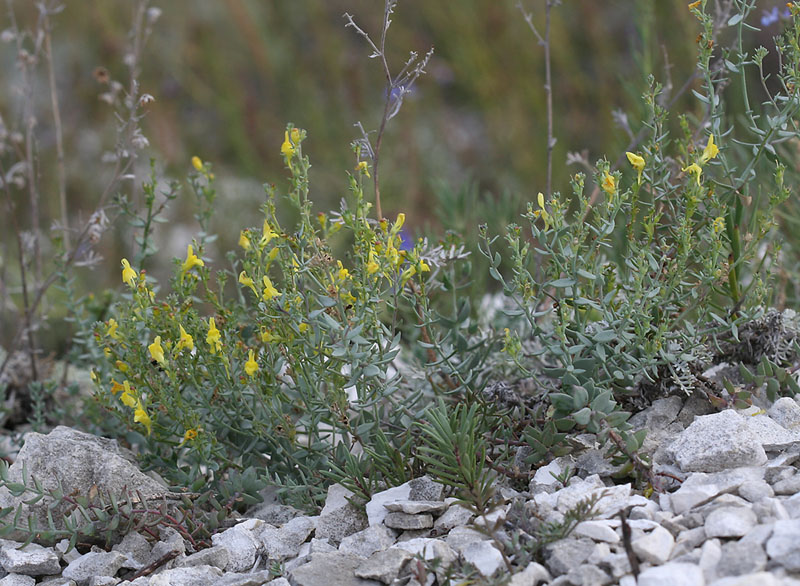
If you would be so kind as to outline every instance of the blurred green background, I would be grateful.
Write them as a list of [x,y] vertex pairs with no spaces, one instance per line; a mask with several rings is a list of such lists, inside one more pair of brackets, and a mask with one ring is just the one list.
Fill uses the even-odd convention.
[[[287,121],[309,131],[303,147],[313,166],[311,194],[317,212],[336,209],[347,188],[346,172],[356,164],[349,143],[359,135],[353,125],[360,120],[368,131],[378,126],[386,84],[378,60],[371,60],[366,42],[344,23],[346,11],[377,40],[384,6],[381,0],[152,0],[163,11],[143,52],[141,90],[154,96],[142,126],[151,146],[137,164],[138,183],[146,177],[151,156],[165,179],[186,177],[193,154],[213,164],[220,193],[213,229],[220,234],[219,250],[210,254],[223,266],[223,251],[235,246],[240,228],[256,224],[265,181],[280,184],[286,175],[279,149]],[[390,66],[397,72],[412,50],[422,55],[433,45],[436,53],[397,117],[390,122],[383,142],[381,173],[384,215],[405,211],[411,233],[473,230],[485,210],[508,213],[500,222],[514,221],[513,212],[545,190],[546,130],[543,52],[513,0],[400,0],[387,39]],[[640,99],[649,72],[675,92],[693,72],[698,24],[682,0],[568,0],[552,9],[551,31],[555,137],[553,190],[568,191],[568,176],[580,168],[564,164],[568,152],[584,150],[590,163],[603,156],[615,161],[630,139],[611,113],[618,109],[626,113],[634,133],[639,129]],[[96,66],[106,67],[113,79],[126,80],[125,56],[134,1],[126,0],[66,0],[64,12],[54,17],[53,43],[65,138],[71,220],[76,227],[89,216],[112,171],[100,159],[115,143],[113,108],[97,99],[105,89],[92,77]],[[48,220],[58,218],[54,141],[45,77],[36,82],[40,173]],[[170,211],[172,222],[159,228],[160,254],[151,270],[164,272],[171,256],[182,256],[196,229],[191,196],[187,189]],[[134,233],[120,221],[97,246],[106,261],[81,275],[96,290],[119,285],[119,257],[131,254]],[[0,44],[0,112],[9,131],[21,125],[14,45]],[[32,27],[37,13],[31,0],[11,1],[20,28]],[[4,230],[2,254],[6,277],[13,275],[14,242],[9,230]],[[753,35],[749,44],[772,47],[771,37],[781,30],[779,20]],[[543,35],[545,0],[523,0]],[[688,93],[676,108],[699,111],[697,102]],[[782,3],[765,0],[754,18]],[[19,192],[18,215],[25,223],[25,202]],[[142,192],[131,182],[129,195],[135,203]],[[0,10],[0,30],[8,27],[8,13]]]

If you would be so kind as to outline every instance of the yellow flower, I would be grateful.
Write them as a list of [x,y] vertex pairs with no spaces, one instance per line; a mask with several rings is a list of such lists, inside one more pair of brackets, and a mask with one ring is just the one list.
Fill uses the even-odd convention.
[[645,159],[638,155],[630,152],[626,152],[626,155],[629,161],[633,168],[637,171],[638,176],[637,183],[641,184],[642,175],[645,165]]
[[103,350],[104,356],[107,358],[111,356],[111,350],[109,347],[105,347]]
[[245,364],[245,371],[248,376],[253,377],[259,369],[258,363],[255,360],[254,355],[254,351],[250,348],[248,355],[248,360]]
[[352,293],[346,291],[341,293],[340,292],[340,297],[343,302],[347,305],[351,305],[356,303],[357,299],[352,295]]
[[414,276],[417,272],[416,267],[412,266],[403,271],[401,275],[400,281],[402,286],[404,286],[410,278]]
[[192,166],[199,172],[203,172],[203,163],[201,159],[197,156],[193,156],[191,159]]
[[187,333],[182,325],[179,325],[180,334],[180,338],[178,343],[176,347],[178,352],[185,348],[191,352],[194,348],[193,337]]
[[420,259],[419,270],[422,272],[429,272],[430,268],[426,261],[422,259]]
[[262,326],[260,329],[260,338],[263,343],[268,343],[272,341],[275,337],[268,328]]
[[370,248],[368,256],[368,261],[366,267],[368,274],[373,274],[379,270],[379,265],[375,260],[375,256],[374,249]]
[[604,174],[602,182],[601,187],[609,196],[613,196],[616,192],[617,187],[616,184],[616,179],[607,170]]
[[549,214],[546,210],[545,205],[544,196],[542,192],[539,192],[537,196],[537,202],[540,209],[533,212],[535,218],[541,217],[544,222],[544,227],[545,231],[549,230],[551,216]]
[[222,346],[221,339],[221,335],[219,331],[216,326],[214,318],[209,318],[209,328],[207,336],[206,341],[209,345],[212,353],[216,353],[217,351],[221,350]]
[[259,242],[259,246],[262,248],[269,243],[271,239],[277,236],[277,235],[271,228],[267,220],[265,218],[262,230],[263,235]]
[[721,233],[725,228],[725,219],[722,217],[716,217],[712,223],[712,229],[714,234],[717,235]]
[[289,130],[285,131],[285,139],[281,146],[281,154],[288,159],[287,161],[293,157],[296,152],[296,148],[299,140],[299,131],[296,129],[292,129],[292,133],[291,140],[290,139]]
[[703,151],[703,153],[700,158],[700,165],[704,164],[718,155],[719,151],[718,147],[714,143],[714,138],[713,134],[710,134],[707,144]]
[[97,373],[93,370],[91,370],[90,373],[90,379],[94,382],[96,383],[100,381],[99,380]]
[[367,161],[360,161],[355,168],[355,170],[360,172],[366,176],[367,178],[371,177],[368,169],[368,165]]
[[191,441],[197,438],[198,436],[198,431],[195,429],[187,429],[183,437],[183,441],[180,443],[185,443],[189,441]]
[[161,337],[156,335],[154,342],[147,347],[153,359],[162,365],[166,363],[163,349],[161,345]]
[[308,330],[309,324],[305,323],[301,323],[298,325],[298,329],[300,333],[304,333]]
[[265,301],[268,301],[273,298],[282,295],[273,285],[271,281],[267,275],[263,277],[264,290],[262,296]]
[[135,406],[137,401],[132,393],[133,391],[130,386],[127,380],[123,384],[123,392],[120,398],[121,402],[125,405],[131,408]]
[[342,262],[339,260],[337,260],[338,272],[338,280],[343,281],[350,277],[349,270],[346,268],[344,268]]
[[240,247],[241,247],[245,250],[249,250],[251,247],[251,243],[245,231],[240,231],[240,235],[238,243]]
[[147,430],[149,436],[151,432],[152,421],[142,405],[141,401],[137,401],[136,408],[134,414],[134,421],[143,424]]
[[257,291],[253,279],[248,276],[245,271],[241,271],[240,276],[239,274],[238,282],[243,285],[251,288],[253,292],[257,295]]
[[396,233],[401,229],[404,224],[405,220],[405,214],[402,212],[398,214],[397,219],[393,227],[392,232]]
[[125,373],[129,370],[129,368],[127,364],[120,360],[115,361],[115,366],[120,372]]
[[118,333],[117,335],[118,324],[114,318],[110,318],[108,322],[107,333],[110,337],[116,340],[120,339]]
[[702,185],[700,184],[700,178],[702,171],[701,167],[695,163],[693,163],[681,170],[685,173],[692,173],[696,174],[696,178],[698,186]]
[[188,245],[187,250],[187,257],[182,265],[181,274],[181,281],[184,275],[194,267],[197,266],[204,266],[204,261],[198,257],[194,254],[192,245]]
[[112,380],[112,385],[111,390],[112,394],[116,395],[120,391],[129,389],[129,385],[127,388],[123,385],[114,380]]
[[696,1],[691,3],[687,5],[687,9],[688,8],[691,10],[699,7],[702,2],[702,0],[698,0]]
[[394,246],[390,244],[391,245],[387,247],[385,255],[390,264],[397,266],[401,261],[399,254],[397,250]]
[[122,278],[123,282],[134,288],[137,276],[136,271],[132,269],[128,260],[124,258],[121,261],[123,269],[122,274]]

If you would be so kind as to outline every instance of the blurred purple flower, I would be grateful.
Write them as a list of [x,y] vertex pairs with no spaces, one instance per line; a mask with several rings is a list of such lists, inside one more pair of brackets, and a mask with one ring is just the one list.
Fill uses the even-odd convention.
[[405,228],[401,228],[401,229],[398,235],[400,240],[399,250],[403,250],[408,251],[412,250],[414,246],[414,242],[412,238],[410,233]]
[[762,16],[760,22],[762,26],[767,27],[773,24],[779,20],[779,11],[777,5],[770,10],[762,10]]
[[792,16],[788,8],[787,8],[779,12],[778,6],[774,6],[771,10],[762,10],[762,16],[760,22],[763,27],[768,27],[782,19],[788,19]]

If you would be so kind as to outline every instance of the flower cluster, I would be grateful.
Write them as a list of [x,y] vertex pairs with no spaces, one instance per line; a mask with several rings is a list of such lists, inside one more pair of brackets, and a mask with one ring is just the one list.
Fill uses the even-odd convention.
[[682,169],[683,172],[695,175],[698,187],[702,185],[700,179],[702,172],[702,167],[709,161],[717,156],[719,152],[718,146],[714,143],[714,135],[710,134],[707,143],[701,155],[696,162],[694,162]]

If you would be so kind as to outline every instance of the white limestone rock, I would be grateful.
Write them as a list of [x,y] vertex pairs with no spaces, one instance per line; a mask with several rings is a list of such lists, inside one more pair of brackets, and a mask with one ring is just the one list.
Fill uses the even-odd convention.
[[620,526],[620,520],[590,520],[581,522],[574,528],[573,533],[577,536],[589,537],[595,541],[611,543],[619,543],[620,537],[615,529]]
[[504,567],[504,562],[503,557],[499,550],[495,547],[491,541],[479,541],[466,546],[461,553],[464,561],[472,565],[485,577],[491,576],[502,567]]
[[[316,537],[328,539],[332,545],[338,546],[343,538],[367,527],[368,520],[359,508],[348,501],[355,495],[350,490],[338,484],[332,484],[328,489],[327,498],[316,524]],[[395,496],[389,500],[395,500],[402,497]],[[374,497],[370,502],[376,501]],[[381,509],[386,510],[381,504]]]
[[13,573],[31,576],[37,576],[57,574],[62,573],[58,555],[50,548],[45,548],[34,543],[29,544],[21,549],[14,542],[0,547],[0,566],[9,573]]
[[702,569],[698,566],[694,564],[671,562],[664,565],[647,568],[640,573],[637,581],[631,583],[640,586],[706,586],[706,581]]
[[773,532],[766,543],[766,552],[770,559],[786,568],[787,570],[796,572],[800,570],[800,520],[793,519],[791,520],[781,520],[774,523]]
[[762,446],[760,439],[747,423],[744,418],[731,409],[721,412],[697,417],[691,425],[684,430],[668,448],[668,452],[684,472],[714,472],[742,466],[760,466],[767,462],[766,452]]
[[793,431],[800,431],[800,405],[793,399],[789,397],[780,397],[769,409],[767,413],[771,419],[786,429]]
[[671,533],[667,530],[659,526],[649,533],[639,538],[632,541],[631,545],[634,552],[638,555],[641,560],[655,565],[659,565],[663,564],[669,560],[675,541]]
[[338,548],[340,552],[352,554],[365,558],[372,556],[375,553],[387,549],[395,543],[395,535],[391,530],[381,525],[373,525],[361,531],[348,536],[344,538]]
[[212,536],[212,544],[223,548],[227,550],[229,554],[229,559],[227,564],[224,569],[230,572],[241,572],[249,570],[254,566],[256,560],[256,556],[261,546],[261,544],[251,531],[238,526],[234,526],[222,532]]
[[711,538],[718,537],[728,538],[733,537],[741,537],[747,534],[757,524],[758,520],[756,514],[749,508],[744,507],[724,506],[713,510],[706,516],[705,523],[705,529],[707,537]]

